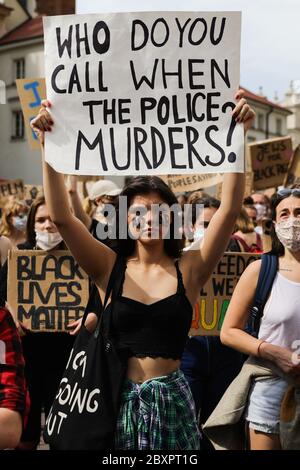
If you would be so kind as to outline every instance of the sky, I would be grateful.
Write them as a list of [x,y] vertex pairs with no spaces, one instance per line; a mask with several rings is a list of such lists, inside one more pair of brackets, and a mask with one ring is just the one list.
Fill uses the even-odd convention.
[[77,0],[77,13],[92,13],[116,11],[158,11],[169,10],[176,11],[180,10],[193,11],[242,11],[241,65],[241,85],[256,93],[260,92],[258,87],[262,87],[263,94],[273,101],[276,93],[280,100],[284,99],[285,92],[289,89],[291,80],[297,80],[300,85],[299,19],[300,15],[300,0],[294,0]]

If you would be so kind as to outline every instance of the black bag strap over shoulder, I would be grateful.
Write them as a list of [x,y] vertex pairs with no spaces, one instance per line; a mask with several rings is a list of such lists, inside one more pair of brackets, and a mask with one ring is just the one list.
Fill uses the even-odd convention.
[[[103,314],[107,306],[109,299],[111,295],[111,303],[113,304],[119,290],[123,277],[123,272],[125,264],[125,260],[122,256],[118,256],[116,260],[110,276],[106,291],[104,302],[101,313],[99,317],[97,325],[94,333],[95,337],[97,337],[102,326],[103,320]],[[108,326],[105,332],[105,335],[108,339],[111,328],[112,318],[112,311],[111,311],[108,318]]]
[[[111,294],[113,290],[117,290],[114,288],[118,278],[120,271],[121,266],[124,262],[123,258],[120,256],[118,256],[113,267],[108,283],[105,295],[104,305],[101,305],[101,312],[100,312],[98,324],[102,321],[101,320],[102,314],[106,307]],[[82,327],[85,324],[87,317],[90,312],[90,311],[87,307],[82,318]]]
[[250,314],[246,331],[252,335],[257,337],[259,332],[260,322],[263,315],[263,311],[266,303],[269,297],[278,268],[278,257],[272,254],[266,253],[261,256],[261,266],[257,285],[253,304],[251,308]]

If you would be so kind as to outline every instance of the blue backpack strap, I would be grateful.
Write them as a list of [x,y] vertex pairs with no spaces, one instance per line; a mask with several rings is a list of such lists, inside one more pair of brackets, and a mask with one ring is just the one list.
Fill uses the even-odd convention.
[[258,282],[255,295],[255,303],[259,308],[264,307],[269,296],[278,268],[278,256],[266,253],[262,255],[261,260],[261,267],[259,275]]
[[270,294],[273,284],[275,278],[277,273],[278,267],[278,256],[271,254],[267,253],[262,255],[261,260],[261,266],[257,285],[253,304],[251,308],[247,329],[253,336],[257,336],[258,334],[261,319],[263,315],[263,311],[266,303]]

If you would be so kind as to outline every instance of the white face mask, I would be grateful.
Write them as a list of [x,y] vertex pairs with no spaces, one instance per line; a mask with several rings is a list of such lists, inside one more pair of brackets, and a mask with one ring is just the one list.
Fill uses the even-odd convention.
[[275,231],[280,242],[287,248],[291,251],[295,252],[300,250],[300,220],[293,217],[289,217],[289,218],[280,222],[275,225]]
[[257,226],[255,227],[255,231],[258,235],[262,236],[263,234],[263,230],[262,226]]
[[12,223],[15,228],[20,231],[25,231],[27,223],[27,215],[22,216],[24,217],[18,216],[14,216],[13,219]]
[[44,231],[46,232],[40,232],[36,231],[36,243],[39,248],[45,251],[48,251],[56,247],[62,240],[62,238],[59,232],[53,232],[55,233]]
[[257,203],[253,205],[255,206],[257,212],[256,219],[259,220],[263,219],[267,214],[267,209],[265,205],[261,203]]

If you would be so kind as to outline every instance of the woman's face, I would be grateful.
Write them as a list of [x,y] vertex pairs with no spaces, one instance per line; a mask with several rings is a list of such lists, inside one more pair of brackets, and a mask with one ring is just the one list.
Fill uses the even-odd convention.
[[35,216],[35,224],[34,228],[36,232],[49,232],[54,233],[58,231],[56,226],[52,221],[50,217],[49,212],[46,205],[40,205],[37,210]]
[[139,195],[134,197],[128,210],[128,221],[129,233],[132,238],[138,239],[144,243],[154,243],[154,242],[165,238],[169,230],[171,219],[171,212],[169,207],[156,192],[145,195]]
[[13,227],[14,226],[17,229],[21,231],[25,231],[26,228],[27,218],[28,209],[24,206],[25,207],[20,207],[14,215],[11,215],[9,221]]
[[295,218],[300,219],[300,198],[292,196],[289,196],[281,201],[277,206],[276,209],[276,222],[279,223],[286,220],[290,217],[294,217]]

